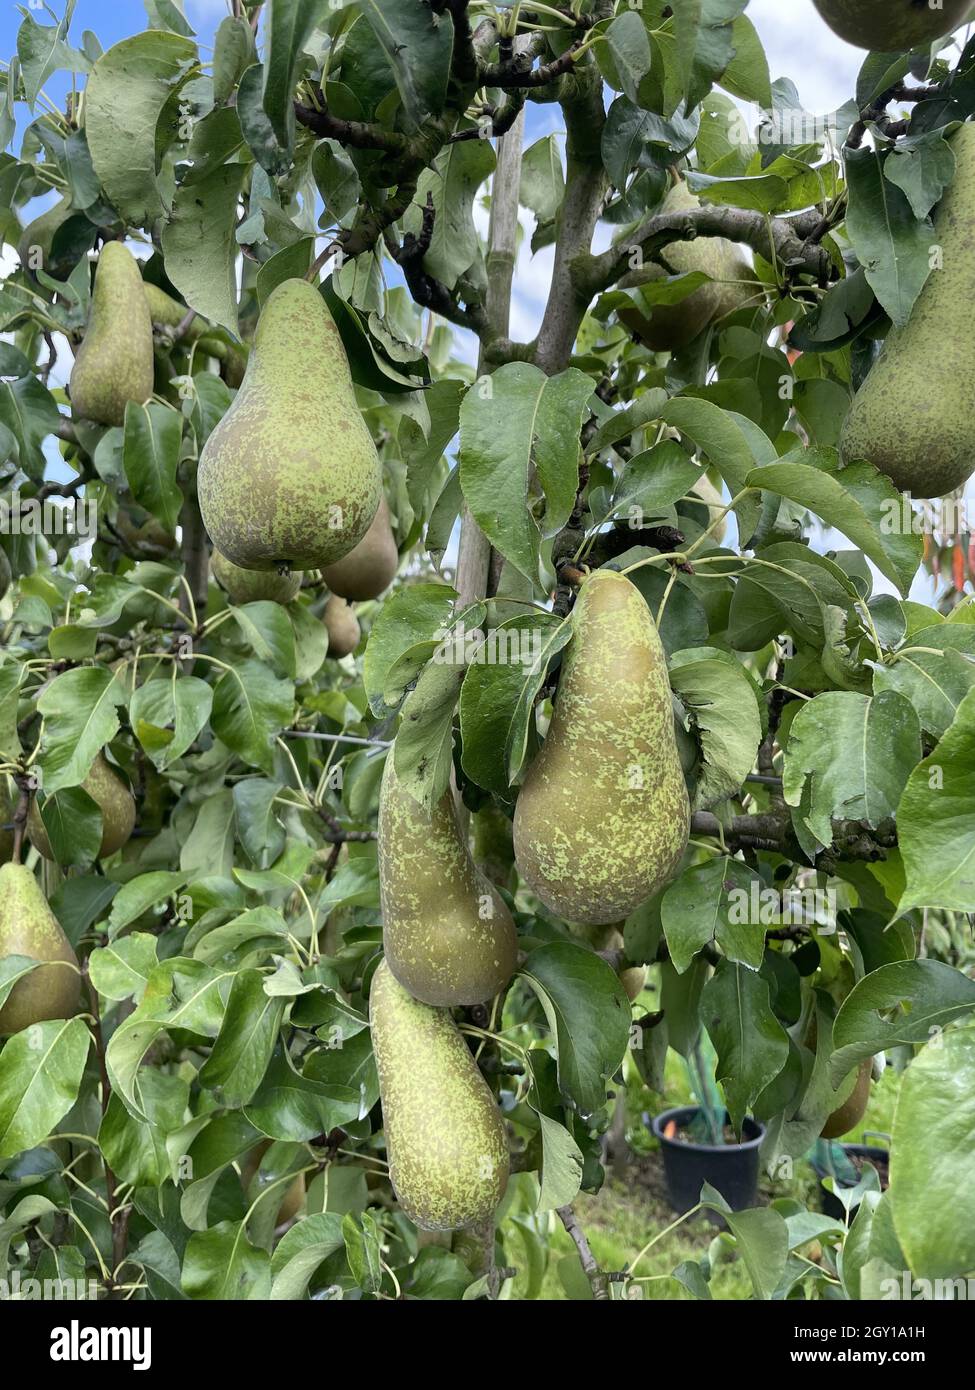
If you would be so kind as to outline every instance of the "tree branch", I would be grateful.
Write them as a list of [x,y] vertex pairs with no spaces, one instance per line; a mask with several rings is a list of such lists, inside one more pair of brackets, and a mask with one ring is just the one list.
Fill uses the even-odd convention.
[[401,247],[393,249],[394,258],[402,268],[411,294],[417,304],[427,308],[456,324],[480,335],[486,331],[488,323],[484,308],[476,302],[461,308],[456,298],[443,284],[423,269],[423,260],[431,244],[436,215],[432,194],[428,191],[426,204],[423,210],[420,236],[407,232]]
[[398,132],[386,130],[379,126],[363,122],[345,120],[331,115],[324,107],[324,97],[322,97],[323,109],[319,110],[295,100],[294,105],[295,116],[299,123],[320,137],[333,139],[346,146],[358,149],[383,151],[391,154],[402,155],[410,151],[411,145],[408,137]]
[[583,1269],[589,1281],[595,1301],[610,1301],[609,1282],[607,1275],[600,1269],[585,1235],[579,1225],[571,1206],[564,1206],[556,1209],[557,1214],[577,1249]]
[[[555,81],[572,70],[586,40],[579,39],[554,61],[534,67],[530,65],[537,53],[536,44],[526,51],[527,65],[524,60],[517,60],[510,64],[501,63],[483,68],[479,75],[479,85],[500,88],[504,90],[541,87]],[[539,34],[536,38],[545,41]]]

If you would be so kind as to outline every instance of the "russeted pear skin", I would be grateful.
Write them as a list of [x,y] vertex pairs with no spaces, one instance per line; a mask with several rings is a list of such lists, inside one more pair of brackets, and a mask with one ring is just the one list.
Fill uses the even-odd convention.
[[375,517],[366,535],[347,556],[324,569],[323,578],[330,592],[352,601],[362,602],[376,598],[387,589],[395,576],[399,561],[398,551],[390,520],[388,505],[383,495]]
[[975,376],[975,344],[968,325],[969,306],[975,301],[975,124],[962,125],[950,142],[956,158],[956,175],[935,212],[933,241],[942,249],[942,268],[932,271],[905,326],[891,329],[881,353],[855,397],[841,433],[840,449],[844,463],[865,459],[890,478],[896,487],[919,498],[942,497],[964,483],[975,469],[975,412],[972,408],[972,381]]
[[60,924],[51,910],[33,873],[22,865],[7,863],[0,865],[0,959],[14,954],[49,963],[32,971],[17,982],[0,1010],[0,1034],[13,1034],[44,1020],[72,1017],[77,1010],[79,1001],[79,981],[77,958]]
[[462,1228],[490,1218],[505,1192],[510,1164],[503,1120],[493,1096],[449,1012],[417,1001],[399,984],[386,963],[381,963],[373,977],[369,998],[372,1041],[377,1068],[391,1181],[401,1207],[419,1228],[442,1231]]
[[937,5],[925,0],[814,0],[817,10],[833,32],[850,44],[874,51],[890,53],[905,51],[947,35],[960,25],[971,9],[971,0],[941,0]]
[[122,242],[110,241],[102,247],[96,269],[87,329],[70,374],[70,394],[73,416],[109,426],[122,426],[128,402],[145,403],[153,393],[154,377],[152,322],[137,261]]
[[418,1000],[441,1007],[472,1005],[493,998],[509,982],[517,963],[517,939],[513,920],[499,892],[476,867],[461,833],[450,788],[430,810],[419,804],[401,784],[391,752],[387,758],[381,790],[378,829],[380,886],[386,960],[397,980]]
[[295,598],[301,587],[301,574],[293,572],[282,574],[267,570],[257,571],[240,568],[215,549],[211,558],[211,567],[214,577],[234,604],[239,605],[262,600],[286,604]]
[[[130,790],[111,768],[103,754],[98,753],[88,774],[81,784],[83,790],[93,798],[101,809],[103,821],[102,839],[99,851],[99,858],[107,858],[123,847],[130,838],[135,825],[136,813],[135,801]],[[54,859],[53,851],[36,799],[31,805],[27,826],[28,834],[32,844],[44,858]]]
[[361,635],[361,628],[353,607],[344,599],[331,594],[326,603],[322,618],[328,634],[328,656],[338,660],[349,655],[358,647]]
[[381,469],[373,439],[359,411],[341,338],[322,296],[311,283],[293,278],[276,287],[264,305],[240,391],[203,448],[198,471],[198,492],[203,519],[214,545],[234,563],[249,570],[324,568],[345,556],[363,539],[378,509],[382,485]]
[[518,794],[514,822],[515,859],[522,877],[549,909],[569,923],[600,924],[621,921],[675,875],[689,840],[689,804],[677,748],[664,650],[647,604],[635,586],[622,574],[600,569],[584,581],[571,618],[573,635],[567,645],[550,728]]
[[[665,278],[668,273],[679,275],[699,270],[711,276],[712,280],[673,305],[649,305],[619,310],[619,318],[653,351],[676,351],[685,347],[711,323],[754,301],[754,291],[749,283],[755,276],[737,245],[723,238],[699,237],[693,240],[673,243],[664,249],[662,258],[668,269],[653,264],[624,278],[620,287],[636,286]],[[700,207],[700,201],[682,180],[671,188],[660,208],[660,214],[689,211]]]

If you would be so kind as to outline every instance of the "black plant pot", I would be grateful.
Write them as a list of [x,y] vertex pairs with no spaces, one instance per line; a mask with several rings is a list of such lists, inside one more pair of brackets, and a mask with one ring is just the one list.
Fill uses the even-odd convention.
[[[841,1221],[845,1220],[846,1212],[840,1199],[821,1184],[828,1177],[836,1177],[826,1167],[813,1160],[812,1166],[820,1181],[820,1204],[823,1214]],[[883,1182],[889,1169],[890,1154],[888,1150],[873,1146],[858,1144],[843,1144],[843,1148],[849,1157],[866,1159],[876,1167]],[[839,1183],[845,1189],[855,1184]],[[851,1214],[857,1210],[858,1202],[851,1210]]]
[[[754,1205],[757,1196],[759,1167],[759,1149],[766,1131],[764,1125],[748,1116],[743,1123],[743,1142],[739,1144],[708,1145],[668,1137],[664,1131],[673,1120],[679,1132],[690,1123],[698,1112],[698,1106],[687,1106],[667,1110],[653,1118],[651,1128],[661,1147],[668,1197],[677,1214],[683,1214],[699,1203],[702,1184],[707,1183],[719,1191],[734,1211],[742,1210]],[[707,1213],[709,1219],[723,1225],[715,1214]]]

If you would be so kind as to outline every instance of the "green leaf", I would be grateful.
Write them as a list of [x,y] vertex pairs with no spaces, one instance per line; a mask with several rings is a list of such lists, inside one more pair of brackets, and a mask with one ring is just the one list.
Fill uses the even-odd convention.
[[268,1137],[292,1142],[305,1142],[335,1127],[359,1118],[359,1093],[350,1086],[326,1084],[296,1071],[290,1059],[282,1049],[275,1053],[270,1066],[256,1094],[246,1108],[246,1118]]
[[98,1133],[99,1145],[107,1161],[119,1180],[138,1185],[160,1186],[173,1176],[174,1164],[167,1150],[167,1135],[181,1129],[189,1101],[189,1084],[187,1079],[146,1068],[140,1080],[141,1092],[148,1120],[140,1120],[131,1115],[117,1095],[112,1095]]
[[75,0],[66,0],[63,17],[53,26],[41,26],[30,13],[24,12],[24,18],[17,35],[17,53],[26,101],[33,112],[39,91],[54,72],[60,69],[84,73],[90,68],[87,57],[67,44],[68,33],[75,6]]
[[344,1247],[343,1216],[339,1212],[328,1211],[310,1214],[285,1233],[272,1254],[273,1285],[269,1296],[271,1300],[299,1300],[305,1297],[312,1277],[320,1265],[331,1255]]
[[568,1103],[586,1120],[605,1105],[605,1080],[619,1068],[629,1040],[630,1005],[615,973],[596,953],[573,943],[558,941],[545,944],[530,953],[521,972],[540,1000],[557,1048],[559,1086]]
[[737,963],[723,960],[704,988],[701,1000],[701,1016],[718,1056],[717,1079],[723,1087],[732,1123],[739,1133],[747,1111],[786,1064],[789,1048],[788,1036],[769,1006],[769,984],[759,975]]
[[975,1009],[975,983],[953,967],[938,961],[926,959],[896,962],[881,967],[863,978],[844,1000],[833,1026],[832,1080],[835,1087],[861,1061],[897,1046],[922,1044],[950,1023]]
[[187,1243],[182,1269],[182,1289],[192,1299],[228,1301],[265,1300],[270,1296],[271,1284],[270,1254],[249,1244],[243,1222],[223,1221],[207,1230],[195,1232]]
[[[5,427],[16,443],[20,467],[36,482],[42,478],[46,464],[43,446],[45,438],[56,430],[61,417],[54,398],[44,384],[34,374],[12,380],[0,380],[0,428]],[[0,444],[12,442],[0,429]]]
[[[747,435],[738,416],[706,400],[680,396],[671,400],[660,414],[663,420],[689,437],[712,463],[727,484],[733,497],[747,486],[762,486],[762,483],[753,483],[749,475],[762,460],[755,458]],[[744,498],[735,507],[741,536],[746,540],[751,536],[759,517],[758,499]]]
[[247,762],[269,773],[273,770],[273,740],[291,723],[294,713],[294,689],[291,682],[276,678],[268,668],[258,661],[247,658],[223,675],[215,688],[211,720],[214,733],[231,749]]
[[915,630],[888,664],[874,666],[874,690],[897,690],[912,703],[918,715],[923,731],[936,739],[941,738],[955,719],[962,701],[975,684],[975,634],[968,623],[941,623]]
[[708,807],[737,792],[752,769],[762,737],[762,724],[755,687],[736,657],[715,648],[699,647],[673,653],[670,662],[670,683],[683,702],[699,738],[704,766],[694,792],[694,808]]
[[420,583],[397,590],[384,602],[371,630],[363,664],[363,679],[370,708],[376,716],[391,712],[386,705],[383,696],[388,676],[395,663],[412,647],[422,641],[431,641],[447,627],[457,592],[445,584]]
[[280,603],[264,600],[260,600],[232,608],[233,616],[245,639],[257,658],[268,663],[278,673],[294,680],[296,676],[296,655],[294,631],[289,614]]
[[232,1107],[246,1105],[257,1090],[267,1070],[283,1017],[285,1002],[281,997],[269,997],[263,990],[264,974],[256,970],[242,970],[234,977],[220,1032],[199,1074],[200,1084],[216,1091],[221,1104]]
[[753,885],[762,886],[753,871],[740,861],[724,856],[719,856],[687,869],[667,888],[660,901],[660,914],[672,966],[680,975],[688,970],[703,947],[716,938],[728,957],[756,970],[761,966],[765,951],[765,928],[760,921],[751,919],[751,894]]
[[153,402],[143,405],[131,401],[126,405],[123,456],[125,474],[135,500],[161,521],[169,533],[175,532],[184,498],[176,480],[182,439],[182,418],[174,408]]
[[140,1000],[152,971],[157,964],[156,937],[144,932],[135,932],[106,946],[93,949],[88,960],[89,975],[96,990],[104,998],[116,1001],[129,999]]
[[199,182],[181,185],[176,194],[172,215],[161,233],[166,272],[186,302],[202,316],[237,333],[236,244],[235,235],[238,200],[247,165],[239,163],[219,166]]
[[971,795],[972,779],[975,774],[975,691],[969,691],[959,706],[957,716],[931,755],[912,770],[898,808],[898,837],[906,875],[905,888],[897,909],[900,916],[917,906],[945,908],[950,911],[975,911],[975,803]]
[[747,4],[747,0],[681,0],[673,8],[680,76],[687,109],[697,106],[709,92],[713,83],[722,76],[735,54],[733,25]]
[[294,137],[293,95],[296,72],[302,48],[321,12],[320,0],[275,0],[265,22],[265,56],[263,90],[263,107],[280,144],[290,150]]
[[966,1028],[934,1038],[911,1063],[902,1078],[893,1125],[890,1198],[895,1229],[914,1276],[927,1279],[956,1279],[975,1270],[975,1191],[967,1171],[975,1144],[975,1029]]
[[914,305],[931,272],[930,248],[937,239],[930,219],[918,220],[905,194],[885,176],[881,155],[871,148],[847,149],[844,162],[850,200],[845,222],[846,229],[869,283],[896,327],[907,323]]
[[769,110],[773,105],[769,66],[760,38],[753,23],[746,15],[742,14],[734,21],[732,37],[734,55],[719,80],[721,86],[733,95]]
[[126,693],[116,674],[106,668],[84,667],[64,672],[55,678],[38,698],[37,707],[45,720],[40,762],[45,792],[51,793],[61,788],[79,785],[87,775],[97,753],[114,738],[120,727],[117,709],[127,703]]
[[161,870],[154,870],[131,878],[115,894],[109,919],[109,934],[112,939],[123,929],[149,909],[165,901],[185,884],[187,877],[186,873]]
[[481,185],[494,171],[496,160],[491,141],[477,139],[448,145],[437,157],[432,167],[421,175],[413,205],[403,224],[415,234],[419,233],[423,208],[430,195],[435,213],[432,239],[423,263],[426,272],[452,290],[480,256],[480,245],[473,217],[474,200]]
[[[426,115],[438,115],[443,107],[453,41],[453,27],[444,13],[434,14],[431,7],[415,5],[414,0],[361,0],[361,10],[392,72],[409,128],[415,129]],[[487,144],[486,140],[454,146],[459,149],[465,144]]]
[[80,787],[60,789],[36,803],[56,862],[63,866],[88,867],[97,857],[102,838],[103,821],[101,809],[91,796]]
[[851,692],[837,691],[824,693],[805,703],[790,726],[783,769],[783,794],[788,802],[823,846],[833,844],[833,820],[863,820],[875,828],[894,819],[907,778],[921,756],[920,724],[911,703],[893,691],[885,691],[873,698]]
[[87,81],[85,96],[85,126],[92,163],[109,201],[131,226],[147,226],[167,212],[157,180],[160,137],[159,122],[164,108],[190,74],[197,59],[197,47],[189,38],[168,32],[148,31],[120,41],[98,59]]
[[953,149],[945,138],[944,128],[909,135],[897,143],[887,156],[883,167],[884,177],[899,188],[908,198],[915,217],[919,221],[926,219],[955,177],[956,160]]
[[548,135],[537,141],[525,151],[521,164],[519,203],[534,212],[536,224],[532,239],[532,250],[536,251],[554,239],[556,218],[564,197],[565,181],[560,151],[555,136]]
[[0,1053],[0,1158],[6,1158],[41,1144],[71,1107],[77,1098],[89,1049],[90,1035],[82,1018],[38,1022],[10,1038]]
[[176,679],[166,675],[148,681],[133,693],[130,704],[129,715],[132,728],[154,766],[163,772],[186,753],[209,721],[214,691],[206,682],[196,676],[180,676]]

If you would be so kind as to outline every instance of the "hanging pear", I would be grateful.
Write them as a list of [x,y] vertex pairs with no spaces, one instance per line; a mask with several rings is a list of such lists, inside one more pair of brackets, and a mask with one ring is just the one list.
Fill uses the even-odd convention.
[[77,958],[60,924],[51,910],[33,873],[21,864],[0,864],[0,959],[13,955],[24,956],[47,963],[18,980],[0,1011],[0,1034],[16,1033],[43,1020],[71,1017],[77,1010],[79,999],[79,979]]
[[[136,814],[135,802],[130,790],[110,766],[103,754],[99,753],[94,760],[88,774],[81,784],[83,790],[89,794],[102,811],[102,839],[98,854],[99,858],[107,858],[125,845],[131,836],[135,824]],[[31,804],[27,825],[28,834],[32,844],[44,858],[53,860],[55,856],[36,799]]]
[[74,417],[110,426],[122,426],[127,402],[145,403],[152,394],[154,382],[152,324],[138,263],[123,243],[111,240],[102,247],[95,274],[89,317],[84,339],[76,354],[70,378],[69,393]]
[[492,1093],[448,1011],[417,1002],[398,982],[384,961],[373,975],[369,999],[372,1042],[377,1067],[391,1180],[400,1205],[418,1227],[433,1230],[457,1229],[490,1218],[505,1193],[509,1168],[508,1147],[502,1118]]
[[216,547],[235,564],[253,570],[322,568],[346,556],[365,536],[380,504],[382,475],[375,444],[357,406],[348,363],[340,336],[319,290],[305,280],[291,279],[276,287],[263,308],[242,385],[231,407],[207,440],[199,463],[198,490],[203,520]]
[[966,481],[975,467],[975,414],[972,409],[971,381],[975,372],[975,356],[967,321],[968,306],[975,300],[975,256],[972,252],[972,223],[975,218],[975,125],[963,124],[950,141],[956,160],[955,177],[935,212],[933,242],[942,249],[942,268],[931,271],[905,326],[891,329],[879,356],[854,399],[838,442],[844,462],[866,460],[889,477],[896,487],[918,498],[942,497]]
[[546,906],[569,923],[600,924],[621,921],[675,875],[690,836],[688,796],[678,754],[664,651],[647,604],[635,586],[620,573],[601,569],[585,579],[571,617],[572,636],[566,649],[550,730],[520,789],[514,819],[515,855],[520,873]]
[[366,535],[347,556],[324,569],[323,578],[330,591],[334,594],[351,601],[361,602],[376,598],[390,585],[398,569],[399,557],[386,500],[383,495],[375,517]]
[[836,35],[855,46],[885,53],[903,52],[920,45],[926,45],[950,33],[962,23],[972,8],[972,0],[814,0],[817,10]]
[[286,604],[296,597],[301,587],[301,574],[293,572],[281,573],[265,570],[258,571],[240,568],[215,549],[211,558],[211,567],[214,577],[227,594],[232,603],[238,605],[262,600]]
[[328,656],[334,659],[340,659],[353,653],[360,642],[361,630],[354,608],[344,599],[333,594],[328,597],[323,614],[323,621],[328,634]]
[[392,751],[386,761],[381,791],[378,831],[380,882],[386,958],[396,979],[419,1001],[443,1007],[481,1003],[495,996],[509,981],[517,964],[517,940],[513,920],[497,889],[477,870],[459,826],[452,796],[449,788],[431,810],[424,807],[405,790],[396,773]]

